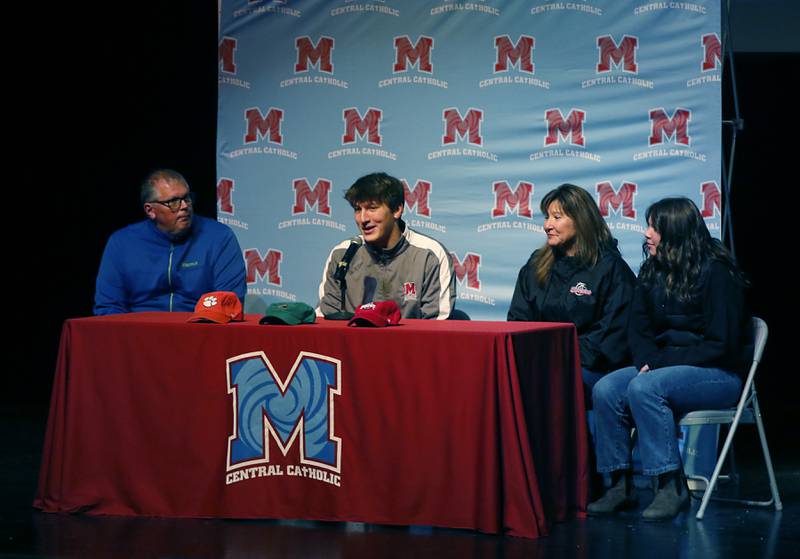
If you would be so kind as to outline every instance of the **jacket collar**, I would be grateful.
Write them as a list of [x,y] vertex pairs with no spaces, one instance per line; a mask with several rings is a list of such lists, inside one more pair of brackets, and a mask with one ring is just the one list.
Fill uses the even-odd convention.
[[154,221],[148,218],[146,221],[148,229],[155,237],[169,244],[181,244],[187,241],[195,232],[198,227],[198,216],[195,215],[190,228],[187,232],[181,235],[176,235],[164,232],[157,227]]

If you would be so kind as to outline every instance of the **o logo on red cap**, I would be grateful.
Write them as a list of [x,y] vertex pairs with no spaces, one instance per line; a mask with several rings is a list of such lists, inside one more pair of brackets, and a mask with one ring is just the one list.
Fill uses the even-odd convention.
[[216,305],[217,301],[216,297],[212,296],[208,296],[210,297],[206,297],[203,301],[203,306],[208,307],[206,308],[211,307]]

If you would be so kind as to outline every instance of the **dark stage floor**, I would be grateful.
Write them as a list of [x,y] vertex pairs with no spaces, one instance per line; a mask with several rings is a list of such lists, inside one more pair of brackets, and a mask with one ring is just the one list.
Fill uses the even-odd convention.
[[[637,511],[610,518],[573,520],[552,526],[550,536],[536,540],[484,535],[470,531],[302,521],[295,522],[103,517],[38,513],[31,506],[38,475],[45,411],[28,410],[23,414],[4,409],[0,429],[4,445],[0,454],[0,557],[152,557],[156,558],[277,557],[456,557],[504,558],[571,557],[662,557],[745,558],[800,557],[800,459],[780,455],[776,444],[773,452],[784,511],[751,508],[712,502],[702,523],[693,518],[700,502],[693,501],[691,514],[686,512],[670,523],[652,524],[642,522]],[[742,494],[760,498],[768,493],[753,435],[744,431],[737,452]],[[639,490],[644,507],[650,500],[649,489]],[[723,491],[736,494],[740,489],[729,484]]]

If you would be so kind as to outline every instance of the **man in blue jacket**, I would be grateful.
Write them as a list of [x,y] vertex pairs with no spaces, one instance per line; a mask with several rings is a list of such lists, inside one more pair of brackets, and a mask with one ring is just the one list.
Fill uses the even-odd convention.
[[176,171],[164,169],[152,172],[142,184],[140,196],[147,219],[116,231],[109,239],[102,258],[96,282],[94,315],[147,311],[193,311],[199,296],[212,291],[233,291],[243,302],[246,291],[245,270],[241,250],[233,233],[228,227],[213,220],[194,215],[193,206],[194,197],[184,177]]

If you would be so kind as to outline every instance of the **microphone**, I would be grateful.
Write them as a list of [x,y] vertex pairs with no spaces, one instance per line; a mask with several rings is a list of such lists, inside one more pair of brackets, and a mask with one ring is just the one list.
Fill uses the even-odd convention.
[[350,320],[355,314],[345,310],[346,304],[346,275],[349,269],[350,263],[356,252],[364,242],[360,237],[354,237],[350,239],[350,243],[342,259],[340,260],[334,273],[334,280],[338,281],[341,293],[341,310],[324,315],[326,320]]
[[356,252],[363,243],[362,237],[357,236],[350,239],[350,244],[343,257],[338,264],[333,278],[338,281],[342,281],[348,272],[350,263]]

